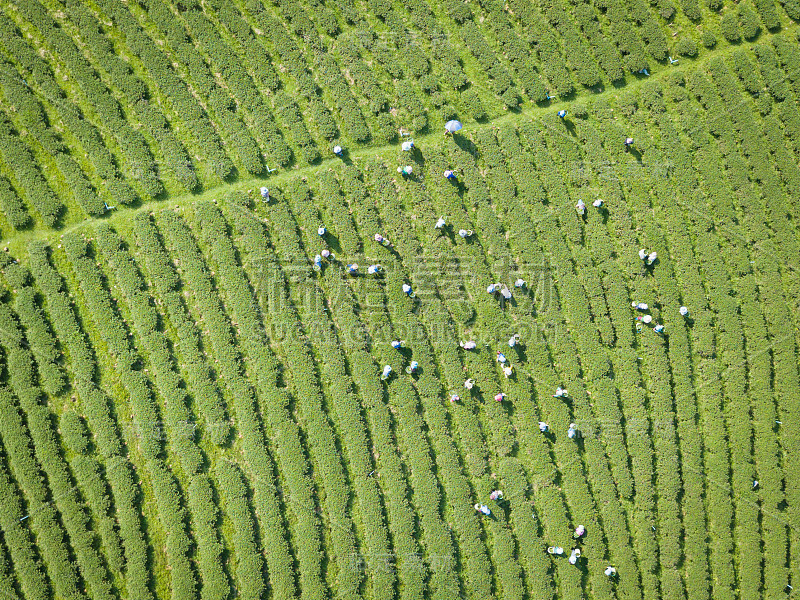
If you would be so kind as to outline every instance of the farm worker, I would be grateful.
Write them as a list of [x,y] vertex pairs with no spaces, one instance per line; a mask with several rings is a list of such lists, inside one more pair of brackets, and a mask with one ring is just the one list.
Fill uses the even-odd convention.
[[388,379],[392,371],[392,369],[390,365],[385,365],[382,372],[381,379],[384,380]]
[[581,537],[585,534],[585,527],[582,525],[578,525],[575,530],[573,536],[573,538],[577,539]]
[[466,238],[471,236],[474,232],[471,230],[459,229],[458,233],[462,238]]
[[559,111],[558,110],[557,116],[562,119],[563,119],[566,117],[567,113],[567,111],[563,109]]
[[756,489],[759,485],[759,481],[758,480],[754,480],[752,485],[752,489]]
[[471,340],[470,341],[464,342],[460,342],[460,346],[466,350],[471,350],[475,349],[477,345],[475,341]]
[[316,270],[320,270],[322,266],[322,257],[318,254],[317,254],[314,259],[314,263]]
[[617,572],[615,568],[611,566],[608,566],[605,570],[604,572],[606,576],[611,577],[615,576]]
[[689,312],[688,308],[684,306],[681,306],[679,310],[679,313],[683,316],[685,317],[688,316]]
[[505,300],[509,300],[512,298],[512,294],[510,290],[505,286],[502,287],[501,294]]
[[403,142],[401,146],[403,151],[410,151],[414,148],[414,144],[413,140],[408,140]]
[[412,166],[408,165],[406,166],[397,168],[397,172],[402,174],[404,176],[409,176],[413,173],[413,169]]
[[375,275],[379,273],[381,269],[381,265],[377,264],[374,265],[370,265],[367,270],[369,275],[370,274]]
[[418,362],[416,361],[412,361],[408,367],[406,368],[406,372],[410,374],[415,373],[418,369]]
[[387,239],[384,238],[381,234],[377,233],[374,236],[375,241],[383,245],[387,245],[389,243]]
[[487,516],[491,515],[491,511],[490,510],[486,505],[480,504],[475,504],[474,507],[476,511],[478,511]]
[[322,257],[330,261],[335,260],[335,255],[332,253],[327,249],[323,249],[321,252]]
[[450,398],[450,402],[453,403],[457,402],[460,400],[460,396],[459,396],[456,394],[451,394]]
[[394,349],[398,349],[398,350],[402,348],[402,341],[398,340],[393,340],[391,343],[391,344]]
[[648,305],[644,303],[636,302],[632,302],[631,307],[641,311],[645,311],[648,310]]
[[503,499],[503,492],[500,490],[494,490],[490,495],[490,499],[494,501],[498,501]]
[[657,259],[657,252],[653,251],[647,257],[647,265],[652,265]]
[[628,152],[630,148],[633,144],[633,138],[629,137],[625,139],[624,144],[624,148],[625,152]]
[[261,187],[260,190],[261,195],[263,199],[268,201],[269,199],[269,192],[268,188],[264,187]]
[[511,336],[511,337],[508,341],[508,345],[513,348],[519,340],[520,337],[519,334],[515,334]]
[[436,229],[442,229],[445,225],[445,220],[444,216],[443,216],[438,219],[438,220],[435,226]]
[[503,367],[503,371],[506,378],[509,378],[513,373],[513,367],[509,365],[507,365]]
[[522,288],[526,285],[526,281],[520,278],[519,278],[515,281],[514,286],[518,288]]
[[502,352],[498,351],[497,352],[496,358],[497,362],[504,363],[506,362],[506,358],[504,354]]
[[492,294],[496,293],[497,289],[496,284],[489,284],[491,285],[487,286],[487,293]]
[[550,546],[552,547],[548,547],[547,552],[552,555],[563,555],[563,548],[559,547],[554,547]]
[[578,432],[575,423],[571,423],[569,426],[567,434],[568,438],[573,439],[577,436]]
[[463,126],[461,122],[457,120],[449,120],[445,125],[445,136],[446,136],[462,129]]
[[582,199],[579,199],[575,207],[577,211],[579,214],[584,215],[586,211],[586,206]]
[[676,59],[674,59],[670,56],[668,56],[670,64],[675,64],[679,61]]
[[650,315],[645,315],[643,316],[637,316],[636,319],[637,321],[641,321],[645,323],[646,324],[648,324],[652,322],[652,316]]
[[474,379],[470,378],[464,381],[464,388],[471,390],[473,387],[475,382]]
[[409,285],[405,283],[402,286],[402,291],[409,297],[414,297],[414,293],[410,285]]
[[597,199],[593,202],[593,206],[596,208],[601,208],[603,205],[603,200],[599,199]]
[[645,249],[640,249],[639,252],[639,256],[642,261],[646,260],[647,258],[648,253],[647,252]]
[[495,395],[494,400],[497,402],[501,402],[506,398],[506,394],[501,392]]
[[566,397],[567,395],[567,390],[563,389],[559,386],[556,391],[556,393],[552,396],[556,398]]
[[320,226],[318,229],[318,235],[322,237],[323,236],[327,233],[327,230],[325,226]]
[[548,432],[549,428],[548,424],[544,422],[539,422],[539,426],[540,432],[544,433]]
[[448,169],[449,170],[445,170],[443,174],[446,179],[450,180],[454,180],[456,179],[456,175],[453,171]]
[[575,565],[577,561],[577,559],[581,557],[581,552],[579,548],[574,548],[571,553],[569,558],[569,562],[570,564]]
[[666,327],[662,324],[659,324],[654,327],[654,331],[659,334],[661,334],[664,332],[665,328]]
[[350,274],[353,275],[357,274],[358,268],[359,268],[358,264],[353,263],[355,264],[347,264],[346,267]]
[[340,157],[343,155],[343,150],[341,146],[337,145],[333,148],[334,155],[335,154]]

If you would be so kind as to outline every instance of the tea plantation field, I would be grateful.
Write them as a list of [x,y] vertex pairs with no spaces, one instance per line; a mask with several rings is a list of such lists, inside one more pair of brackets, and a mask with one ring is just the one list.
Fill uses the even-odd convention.
[[[800,39],[797,0],[0,0],[0,600],[488,600],[780,600],[800,594]],[[452,118],[464,129],[442,135]]]

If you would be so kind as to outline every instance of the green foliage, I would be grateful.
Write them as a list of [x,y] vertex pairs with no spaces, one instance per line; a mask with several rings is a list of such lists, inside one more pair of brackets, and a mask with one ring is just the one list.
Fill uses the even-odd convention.
[[162,451],[162,431],[158,408],[147,380],[138,368],[140,359],[131,343],[127,327],[118,313],[100,274],[96,260],[92,258],[88,241],[79,235],[72,233],[64,236],[63,241],[64,249],[73,267],[86,302],[92,307],[94,319],[102,323],[101,333],[118,372],[129,394],[133,410],[138,446],[145,457],[156,458]]
[[23,513],[21,490],[13,484],[8,472],[9,458],[6,449],[10,442],[5,442],[0,459],[0,483],[4,492],[0,497],[0,523],[3,529],[5,547],[13,564],[15,575],[20,588],[25,597],[36,600],[43,600],[51,596],[41,555],[49,552],[49,547],[36,549],[29,524],[25,524],[26,513]]
[[723,16],[720,22],[721,33],[726,40],[732,43],[738,43],[741,39],[741,33],[739,27],[739,19],[735,11],[728,10]]
[[693,57],[697,56],[698,48],[696,43],[691,37],[683,37],[675,44],[674,49],[675,53],[682,56]]
[[[58,223],[64,208],[43,176],[41,170],[36,164],[32,154],[4,115],[0,115],[0,158],[13,175],[16,188],[21,191],[38,213],[45,226],[52,227]],[[24,223],[20,208],[9,194],[8,188],[6,188],[5,197],[8,208],[7,213],[12,222]]]
[[778,101],[782,101],[787,98],[790,92],[785,80],[785,76],[778,64],[778,56],[773,48],[764,44],[757,44],[753,49],[764,81],[772,96]]
[[235,568],[239,594],[245,600],[256,600],[262,597],[266,587],[262,573],[263,569],[263,559],[258,550],[256,539],[257,529],[248,498],[248,490],[240,470],[232,463],[226,460],[220,460],[215,469],[220,488],[224,509],[234,528],[232,544],[237,558]]
[[[794,483],[797,444],[798,398],[797,315],[800,196],[800,55],[794,34],[775,33],[781,18],[770,0],[722,8],[717,0],[394,2],[137,0],[129,3],[21,0],[0,18],[0,205],[7,248],[0,265],[0,588],[22,598],[218,600],[276,598],[602,598],[694,600],[779,597],[794,578],[800,487]],[[637,328],[630,302],[642,302],[665,333]],[[415,130],[416,152],[397,154],[398,127]],[[553,95],[569,111],[566,120],[532,106]],[[671,19],[693,21],[697,34],[666,38]],[[547,555],[549,545],[583,551],[579,565]],[[174,190],[200,191],[228,176],[230,187],[172,200]],[[514,292],[510,302],[483,291],[498,280]],[[659,260],[648,269],[637,259],[637,249],[658,250]],[[464,131],[443,138],[441,121],[463,119]],[[295,164],[298,173],[267,174],[263,168]],[[514,367],[510,377],[497,367],[498,349]],[[334,142],[350,149],[342,160],[328,156]],[[415,169],[407,178],[395,173],[399,157]],[[314,258],[327,248],[336,254],[314,269]],[[577,543],[570,534],[580,522],[589,534]],[[491,519],[473,510],[475,501],[491,506]],[[351,276],[342,267],[356,261],[362,274]],[[667,65],[667,55],[700,58]],[[570,389],[568,399],[552,395],[557,385]],[[488,500],[494,489],[505,491],[502,503]],[[791,18],[796,1],[780,3]],[[566,437],[572,422],[583,435]]]
[[700,10],[699,4],[697,0],[681,0],[681,4],[684,14],[692,21],[696,22],[702,20],[702,14]]
[[110,91],[95,74],[91,66],[78,49],[68,34],[56,24],[43,6],[36,0],[24,0],[19,5],[19,9],[32,24],[38,29],[46,43],[60,58],[70,74],[73,83],[77,85],[97,119],[101,122],[107,132],[112,134],[128,167],[137,170],[137,177],[144,192],[150,196],[157,196],[163,192],[163,186],[155,174],[153,158],[142,134],[130,126],[119,104]]
[[189,156],[165,117],[149,100],[150,93],[145,83],[132,72],[129,64],[118,55],[101,28],[94,15],[84,6],[77,2],[70,2],[66,10],[71,20],[79,27],[81,37],[90,50],[95,61],[105,71],[115,88],[121,91],[132,105],[135,114],[151,135],[158,142],[168,168],[158,170],[172,172],[188,192],[198,188],[199,181],[193,169]]
[[706,30],[701,33],[701,44],[708,49],[712,49],[716,46],[717,42],[717,37],[710,31]]
[[402,117],[404,118],[404,124],[414,132],[423,132],[427,128],[428,122],[425,107],[415,93],[413,88],[407,80],[403,80],[397,84],[397,98]]
[[800,3],[796,0],[779,0],[780,4],[782,5],[784,10],[787,14],[792,20],[797,21],[800,17]]
[[18,230],[24,228],[30,224],[30,217],[24,205],[15,191],[6,178],[0,176],[0,207],[11,226]]
[[739,5],[739,19],[742,35],[747,40],[752,40],[759,34],[761,29],[758,17],[752,9],[746,4]]
[[478,93],[473,88],[468,88],[461,94],[465,109],[472,118],[478,121],[484,120],[488,116]]
[[193,531],[199,551],[198,569],[202,585],[201,596],[204,600],[224,600],[231,596],[231,587],[223,570],[223,556],[224,548],[217,536],[217,526],[219,518],[219,510],[215,503],[214,491],[209,478],[204,475],[197,475],[191,481],[188,491],[188,503],[193,519]]
[[168,342],[160,328],[160,317],[149,295],[144,281],[135,263],[122,246],[122,242],[116,233],[107,226],[97,228],[97,245],[117,279],[117,284],[131,312],[132,324],[135,329],[141,350],[147,353],[155,384],[155,390],[161,398],[164,409],[163,429],[170,444],[178,455],[183,470],[189,475],[194,475],[200,470],[203,459],[194,439],[194,427],[188,406],[188,396],[169,351]]
[[157,232],[148,215],[140,214],[136,218],[135,229],[137,243],[152,282],[167,311],[166,315],[177,332],[180,341],[178,350],[185,361],[194,393],[194,398],[206,420],[205,430],[213,444],[224,445],[230,436],[231,426],[226,416],[224,402],[217,387],[212,380],[210,370],[204,359],[199,333],[181,296],[179,285],[179,278],[169,257],[162,245]]
[[734,71],[741,81],[745,89],[750,93],[757,96],[764,88],[764,84],[755,65],[744,50],[736,50],[730,54],[730,62]]
[[779,17],[773,0],[754,0],[754,3],[761,19],[766,28],[771,31],[779,29],[781,25]]
[[116,456],[106,462],[106,475],[113,497],[113,504],[118,515],[119,530],[124,549],[126,581],[126,587],[130,595],[146,599],[153,598],[150,588],[151,572],[148,567],[148,548],[142,530],[142,517],[138,499],[137,486],[132,467],[126,459]]
[[345,128],[346,133],[356,142],[364,142],[369,139],[370,133],[363,115],[355,99],[350,92],[338,65],[332,56],[328,54],[321,54],[316,57],[315,67],[320,70],[324,77],[325,88],[333,95],[339,111],[339,116]]
[[66,411],[61,414],[59,422],[59,431],[63,439],[64,443],[70,452],[77,454],[85,454],[89,447],[90,441],[86,427],[79,415],[72,411]]
[[153,493],[166,533],[166,542],[165,553],[170,565],[171,592],[174,599],[183,598],[191,600],[197,597],[198,584],[190,557],[193,545],[187,533],[185,508],[181,505],[181,495],[174,477],[158,459],[150,459],[147,466],[152,478]]
[[200,148],[214,172],[221,178],[227,177],[232,171],[233,164],[224,149],[220,137],[202,106],[191,93],[174,68],[167,56],[160,52],[143,30],[131,13],[122,6],[110,0],[101,0],[98,4],[105,13],[125,36],[127,47],[139,57],[161,94],[168,98],[174,111],[191,135],[196,146]]
[[[184,283],[192,293],[193,303],[202,316],[221,378],[233,401],[233,406],[238,418],[238,429],[241,436],[242,453],[252,472],[259,475],[252,481],[255,505],[260,517],[263,543],[267,549],[266,560],[271,585],[279,598],[293,598],[295,585],[287,543],[283,533],[281,512],[278,505],[276,487],[269,474],[275,472],[272,460],[267,448],[254,393],[242,372],[240,351],[236,346],[230,323],[223,310],[220,298],[212,283],[211,276],[204,264],[202,256],[185,224],[171,210],[159,213],[159,228],[181,265]],[[297,463],[302,464],[301,454],[290,454],[281,441],[281,457],[285,460],[284,469],[289,465],[295,466],[288,480],[292,485],[292,495],[299,499],[305,498],[305,506],[311,506],[308,477]],[[310,545],[304,552],[301,563],[304,582],[321,587],[313,569],[305,561],[319,561]],[[299,526],[307,543],[312,543],[318,535],[315,520],[310,514],[300,513]],[[270,401],[262,408],[282,414],[285,410],[285,398],[272,391]],[[262,365],[257,383],[267,387],[269,374],[277,378],[277,372],[268,370]],[[288,429],[280,439],[290,436],[297,429]]]

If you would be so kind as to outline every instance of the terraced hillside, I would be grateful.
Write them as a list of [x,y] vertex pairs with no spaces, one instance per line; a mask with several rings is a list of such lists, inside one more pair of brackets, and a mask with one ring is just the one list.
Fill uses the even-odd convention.
[[[0,600],[500,599],[740,600],[793,598],[800,585],[800,376],[800,103],[800,3],[787,2],[487,0],[336,0],[127,0],[5,0],[0,7],[0,398]],[[444,138],[443,123],[461,119],[465,129]],[[486,292],[495,281],[509,288],[512,298]],[[652,265],[639,257],[640,248],[658,255]]]

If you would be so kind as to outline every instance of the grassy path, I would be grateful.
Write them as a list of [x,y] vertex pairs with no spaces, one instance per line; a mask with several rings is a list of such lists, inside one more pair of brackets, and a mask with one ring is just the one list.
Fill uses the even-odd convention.
[[[334,167],[342,161],[336,157],[329,157],[316,164],[284,170],[270,176],[241,179],[229,184],[216,186],[195,194],[186,194],[115,209],[102,217],[87,217],[82,220],[69,223],[57,230],[38,228],[18,232],[5,240],[3,246],[8,248],[9,252],[19,254],[29,242],[35,240],[52,241],[58,236],[93,224],[98,221],[106,221],[117,227],[126,228],[129,221],[138,211],[162,209],[171,206],[178,208],[204,200],[214,199],[227,193],[256,189],[264,185],[275,187],[297,176],[312,176],[316,173]],[[522,109],[497,116],[482,123],[470,123],[465,128],[465,133],[468,137],[471,131],[534,117],[564,108],[569,111],[571,107],[584,103],[588,106],[597,105],[598,101],[617,97],[634,92],[646,81],[665,79],[673,71],[684,70],[683,65],[689,65],[688,70],[700,69],[712,58],[726,55],[746,45],[768,41],[774,34],[763,31],[757,39],[744,44],[729,44],[722,39],[714,50],[704,51],[698,59],[681,58],[681,66],[676,67],[660,64],[656,66],[650,76],[636,75],[619,86],[607,86],[596,92],[588,89],[580,90],[568,100],[539,104],[527,103]],[[370,157],[377,156],[390,163],[392,152],[401,153],[399,142],[381,146],[367,146],[347,151],[346,161],[356,161]],[[442,128],[436,126],[436,131],[413,136],[418,147],[424,147],[434,141],[442,139]],[[783,34],[794,34],[798,28],[797,24],[790,22],[779,31]],[[563,134],[561,130],[551,129],[554,133]]]

